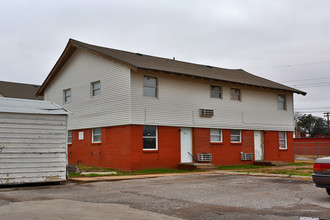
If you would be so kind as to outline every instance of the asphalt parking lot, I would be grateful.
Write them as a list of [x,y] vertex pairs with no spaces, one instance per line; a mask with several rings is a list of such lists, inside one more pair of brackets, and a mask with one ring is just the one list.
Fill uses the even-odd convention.
[[70,183],[59,185],[52,185],[32,187],[22,187],[0,188],[0,219],[176,219],[180,218],[187,219],[297,219],[310,219],[315,218],[330,219],[330,197],[326,193],[324,189],[316,188],[313,183],[309,181],[286,178],[209,174],[196,174],[194,175],[172,176],[144,179],[136,179],[120,181],[85,183]]

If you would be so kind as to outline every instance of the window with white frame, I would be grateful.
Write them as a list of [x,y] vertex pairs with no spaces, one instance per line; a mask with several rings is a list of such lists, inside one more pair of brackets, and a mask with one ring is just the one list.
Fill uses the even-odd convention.
[[287,139],[286,132],[280,132],[278,133],[279,137],[279,149],[287,149]]
[[231,130],[230,133],[230,137],[231,143],[240,143],[241,141],[241,130]]
[[92,82],[91,85],[91,93],[92,97],[99,96],[101,95],[101,86],[100,81],[96,81],[98,82]]
[[68,144],[72,144],[72,130],[68,130],[67,142]]
[[101,143],[101,128],[93,128],[92,131],[92,143]]
[[157,78],[155,77],[148,76],[144,76],[144,82],[143,80],[144,90],[143,92],[144,96],[154,97],[157,97],[158,93],[157,95]]
[[210,142],[213,143],[221,143],[222,141],[222,130],[220,129],[210,129]]
[[211,85],[211,97],[213,98],[217,98],[222,99],[222,90],[221,86],[219,86]]
[[157,150],[158,148],[157,131],[157,127],[155,126],[143,126],[143,150]]
[[67,90],[63,90],[63,102],[66,103],[70,103],[71,101],[71,89],[65,89]]
[[277,101],[278,103],[278,109],[281,110],[286,110],[286,99],[285,95],[281,94],[279,94],[278,97]]
[[230,99],[233,100],[241,101],[241,90],[237,88],[231,88],[230,91]]

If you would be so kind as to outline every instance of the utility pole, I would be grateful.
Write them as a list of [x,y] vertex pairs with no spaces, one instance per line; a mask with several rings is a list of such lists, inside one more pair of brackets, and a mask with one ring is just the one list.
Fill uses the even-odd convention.
[[329,116],[330,113],[329,112],[325,112],[327,113],[324,113],[324,117],[327,117],[327,129],[328,133],[327,136],[330,137],[330,129]]

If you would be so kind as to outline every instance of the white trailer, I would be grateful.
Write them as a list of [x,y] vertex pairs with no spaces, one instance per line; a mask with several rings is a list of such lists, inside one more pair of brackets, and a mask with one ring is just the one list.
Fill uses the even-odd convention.
[[31,100],[23,99],[4,98],[0,97],[0,185],[9,184],[16,184],[65,181],[67,178],[67,121],[68,111],[53,103],[48,101]]

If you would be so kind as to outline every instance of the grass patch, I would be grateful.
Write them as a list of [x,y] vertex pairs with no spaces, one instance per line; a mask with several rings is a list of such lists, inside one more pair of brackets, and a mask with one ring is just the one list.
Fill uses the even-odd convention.
[[69,178],[77,177],[81,176],[81,173],[69,173]]
[[239,170],[254,169],[264,168],[266,166],[250,165],[231,165],[229,166],[217,166],[217,169],[222,170]]
[[195,172],[199,170],[183,170],[173,169],[163,168],[159,168],[157,169],[146,169],[134,171],[131,172],[134,174],[156,174],[173,173],[178,173]]
[[288,163],[289,166],[300,166],[313,165],[313,163],[311,163],[305,162],[307,163],[299,162],[296,162],[292,163]]
[[96,167],[84,165],[78,164],[80,165],[74,165],[78,167],[80,171],[89,172],[111,172],[115,171],[115,172],[118,170],[108,168]]
[[271,173],[276,174],[283,174],[293,176],[291,175],[307,176],[312,176],[312,173],[308,174],[310,173],[300,172],[296,170],[272,170]]
[[195,172],[204,171],[202,170],[185,170],[171,169],[165,168],[149,169],[145,169],[134,171],[124,171],[107,168],[98,167],[94,167],[80,164],[81,165],[76,165],[82,173],[83,172],[115,172],[118,174],[99,174],[93,173],[89,174],[81,175],[81,173],[70,173],[69,176],[70,178],[74,177],[85,176],[89,177],[108,176],[114,176],[133,175],[154,174],[178,173]]

